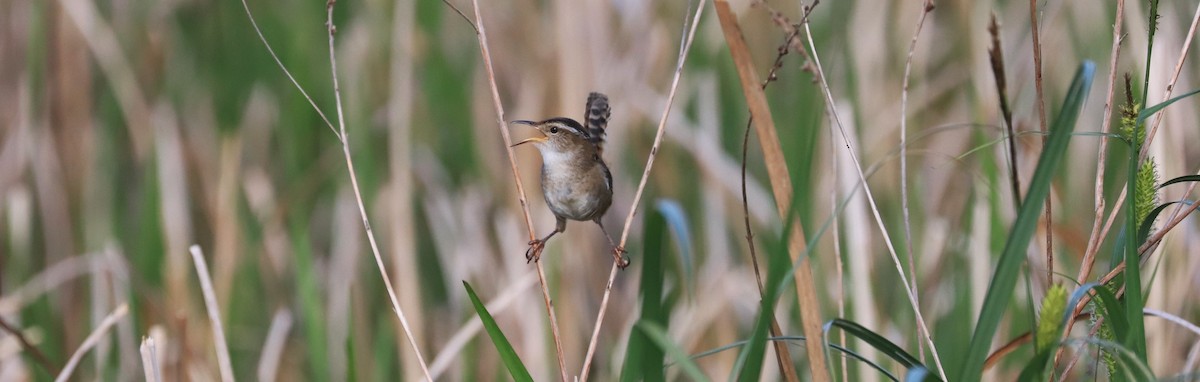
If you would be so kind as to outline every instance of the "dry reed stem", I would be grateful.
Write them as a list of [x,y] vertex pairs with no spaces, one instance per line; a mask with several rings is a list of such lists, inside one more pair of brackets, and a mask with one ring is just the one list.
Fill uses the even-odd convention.
[[[390,180],[391,205],[388,210],[390,217],[388,224],[391,240],[391,261],[401,290],[419,291],[421,280],[417,257],[417,243],[413,209],[414,179],[412,166],[413,148],[412,142],[414,93],[416,86],[414,77],[415,60],[416,0],[400,0],[393,1],[392,24],[388,77],[389,92],[387,101],[388,157]],[[423,338],[427,338],[427,317],[422,310],[421,293],[408,293],[400,296],[400,306],[407,309],[412,318],[411,327],[417,336],[414,340],[421,344]],[[404,356],[401,364],[406,372],[406,379],[415,379],[416,357]]]
[[[1185,62],[1200,19],[1200,4],[1198,4],[1187,35],[1182,48],[1171,78],[1168,83],[1161,100],[1165,101],[1169,100],[1180,75],[1183,66]],[[1163,119],[1165,114],[1165,110],[1158,112],[1152,125],[1146,136],[1145,141],[1139,153],[1139,161],[1145,159],[1149,153],[1150,144],[1153,140]]]
[[1190,331],[1200,337],[1200,329],[1197,325],[1171,313],[1151,308],[1144,308],[1143,311],[1145,315],[1158,317],[1173,323]]
[[[1108,137],[1102,136],[1099,144],[1095,193],[1095,219],[1081,265],[1076,280],[1083,282],[1089,277],[1095,261],[1096,250],[1102,238],[1097,234],[1099,230],[1105,208],[1104,189],[1104,178]],[[1113,31],[1113,39],[1110,58],[1109,82],[1103,114],[1101,132],[1106,134],[1111,128],[1111,116],[1113,107],[1117,68],[1122,39],[1121,34],[1125,0],[1117,0],[1117,8]],[[1067,327],[1071,327],[1070,322]]]
[[[511,136],[504,120],[504,109],[499,95],[485,29],[477,0],[472,0],[472,4],[475,15],[475,21],[472,25],[476,32],[496,115],[496,122],[499,128],[516,187],[524,221],[531,242],[537,238],[530,214],[526,195],[514,155]],[[550,323],[556,350],[556,355],[559,366],[560,377],[563,382],[568,380],[560,332],[545,276],[544,268],[540,260],[534,262],[540,285],[544,303]],[[449,2],[444,3],[454,8]]]
[[128,313],[128,304],[122,303],[103,320],[95,330],[94,329],[80,346],[72,355],[56,378],[55,382],[65,382],[70,378],[74,370],[85,354],[93,347],[97,345],[108,331],[114,325]]
[[[761,297],[764,291],[764,282],[762,278],[757,252],[754,243],[754,237],[750,220],[749,204],[746,187],[748,148],[749,140],[753,125],[753,115],[747,121],[743,136],[740,181],[743,213],[743,221],[746,234],[746,238],[757,287]],[[776,354],[776,359],[782,375],[789,381],[797,381],[798,377],[792,364],[790,351],[784,341],[772,341]],[[782,67],[784,56],[788,54],[790,41],[798,37],[795,32],[788,32],[785,36],[784,42],[777,48],[777,55],[772,66],[765,79],[761,81],[760,88],[764,91],[769,84],[777,79],[776,74]],[[772,337],[782,337],[782,331],[777,318],[772,315],[769,329]]]
[[0,296],[0,315],[14,314],[20,311],[25,304],[75,278],[92,273],[94,269],[91,265],[97,261],[95,254],[87,254],[82,256],[71,256],[56,263],[30,278],[27,282],[5,296]]
[[145,380],[149,382],[158,382],[162,381],[162,375],[160,366],[157,361],[157,351],[155,343],[152,337],[144,337],[139,350],[141,355]]
[[345,159],[359,211],[369,240],[375,261],[385,285],[393,309],[400,321],[409,342],[427,379],[429,374],[418,347],[413,337],[405,316],[399,305],[392,283],[384,266],[365,209],[349,149],[349,142],[346,133],[336,66],[336,61],[334,45],[336,28],[332,22],[333,7],[335,1],[327,1],[327,22],[326,26],[329,34],[329,50],[334,91],[339,120],[340,132],[332,124],[321,110],[283,64],[265,38],[257,24],[245,0],[241,0],[242,5],[253,28],[274,60],[300,93],[308,100],[313,109],[317,112],[338,138],[342,145]]
[[[1180,223],[1193,211],[1200,207],[1200,203],[1192,203],[1186,211],[1170,220],[1164,227],[1148,238],[1145,243],[1141,244],[1138,249],[1138,254],[1139,261],[1144,261],[1163,239],[1167,233]],[[1123,272],[1126,266],[1125,260],[1122,260],[1107,274],[1099,279],[1099,283],[1106,284],[1115,278]],[[1079,302],[1074,308],[1073,312],[1076,316],[1080,315],[1082,311],[1092,299],[1091,293],[1082,297]],[[1094,336],[1099,329],[1102,323],[1101,319],[1091,330],[1089,336]],[[1078,358],[1077,354],[1068,365],[1064,375],[1073,367]],[[1124,293],[1124,286],[1115,293],[1118,298]],[[1067,333],[1074,323],[1074,317],[1068,322]],[[1056,362],[1061,355],[1061,350],[1056,356]]]
[[[1032,341],[1032,332],[1025,332],[999,348],[989,355],[985,363],[984,369],[985,371],[989,369],[1005,356],[1015,351],[1019,346]],[[1143,315],[1158,317],[1171,322],[1200,336],[1200,327],[1176,315],[1163,311],[1151,308],[1143,308]],[[1060,380],[1064,380],[1080,357],[1076,356],[1071,361],[1060,376]],[[1069,318],[1074,321],[1091,317],[1091,313],[1078,313]],[[1103,324],[1104,318],[1100,317],[1095,328],[1091,329],[1089,336],[1093,336],[1099,331],[1099,326]],[[1116,296],[1120,297],[1119,292]]]
[[[777,211],[783,220],[789,220],[794,192],[775,124],[762,86],[735,15],[726,0],[717,0],[714,4],[726,42],[729,48],[739,76],[743,95],[747,101],[755,130],[759,133],[759,139],[776,203]],[[824,338],[819,335],[820,315],[820,305],[815,296],[815,288],[811,282],[811,270],[805,267],[809,258],[800,256],[804,252],[805,240],[801,224],[796,221],[788,235],[788,251],[792,262],[802,264],[796,271],[796,286],[802,315],[801,324],[807,338]],[[828,381],[830,377],[823,350],[824,340],[805,341],[811,374],[815,381]],[[788,350],[779,351],[780,347],[776,346],[776,357],[782,373],[790,380],[797,380]],[[795,31],[787,31],[787,43],[795,36]],[[774,332],[776,325],[771,325]]]
[[[1048,134],[1043,86],[1042,57],[1037,12],[1037,0],[1030,0],[1030,13],[1035,80],[1036,102],[1039,118],[1039,124],[1040,130],[1043,134],[1043,145],[1048,140]],[[1052,198],[1049,194],[1045,201],[1045,206],[1044,221],[1045,219],[1047,269],[1046,280],[1047,286],[1052,285],[1053,275],[1053,253]]]
[[60,371],[53,366],[43,352],[29,341],[20,328],[16,328],[0,318],[0,328],[9,333],[17,339],[24,351],[29,353],[36,363],[44,369],[49,375],[57,375]]
[[442,4],[443,3],[450,8],[475,30],[478,35],[480,32],[479,27],[467,16],[459,9],[447,0],[442,0]]
[[291,313],[286,309],[281,308],[277,310],[273,317],[265,340],[256,371],[258,380],[261,381],[275,381],[277,374],[279,365],[286,346],[288,333],[293,323],[293,318]]
[[241,0],[245,12],[249,20],[259,39],[263,44],[274,61],[296,88],[309,103],[312,108],[321,118],[339,140],[342,140],[342,136],[326,116],[322,110],[308,94],[293,76],[280,59],[266,39],[258,25],[249,8],[246,0]]
[[[1096,255],[1101,239],[1097,234],[1103,219],[1105,207],[1104,190],[1104,178],[1108,138],[1102,135],[1098,150],[1097,170],[1095,192],[1095,217],[1091,236],[1088,241],[1076,280],[1080,282],[1086,282],[1095,263]],[[1116,85],[1117,69],[1122,39],[1121,34],[1125,0],[1117,0],[1117,7],[1113,30],[1113,38],[1109,62],[1110,66],[1108,86],[1103,114],[1101,132],[1106,133],[1110,131],[1115,89]],[[1069,318],[1063,334],[1063,340],[1068,335],[1075,322],[1075,316],[1073,315]],[[1059,364],[1064,348],[1058,348],[1054,360],[1055,366]]]
[[[1163,101],[1169,100],[1175,85],[1179,78],[1184,63],[1190,48],[1192,39],[1194,38],[1198,23],[1200,23],[1200,4],[1198,4],[1183,47],[1182,48],[1175,69],[1164,94]],[[1151,129],[1147,134],[1146,140],[1139,155],[1139,160],[1145,160],[1148,154],[1149,147],[1164,117],[1165,109],[1157,114]],[[1184,208],[1184,205],[1178,205],[1169,216],[1173,220],[1179,217]],[[1196,182],[1189,182],[1187,188],[1183,194],[1185,195],[1190,194],[1196,187]],[[1182,215],[1185,216],[1196,209],[1195,203]],[[1161,241],[1161,234],[1155,234]],[[1166,228],[1159,233],[1165,234]],[[1172,226],[1179,223],[1175,221]]]
[[[1182,64],[1186,58],[1186,54],[1189,50],[1197,25],[1200,20],[1200,5],[1198,5],[1197,11],[1193,17],[1193,21],[1189,30],[1188,37],[1181,48],[1181,52],[1176,71],[1167,85],[1163,100],[1164,101],[1168,100],[1178,79]],[[1093,236],[1097,241],[1106,236],[1118,212],[1124,204],[1126,192],[1126,187],[1122,187],[1122,190],[1116,201],[1104,226],[1097,236],[1093,229]],[[1143,145],[1143,150],[1140,154],[1140,160],[1144,160],[1153,134],[1148,133],[1147,138]],[[1085,253],[1085,259],[1089,256],[1095,256],[1095,252],[1099,250],[1099,245],[1097,244],[1092,251]],[[1157,128],[1157,124],[1162,120],[1161,110],[1156,117],[1155,124],[1152,130]],[[1189,193],[1196,187],[1194,182],[1189,184],[1189,186],[1185,194]],[[1173,212],[1172,217],[1179,213],[1182,206],[1178,206]],[[1195,210],[1194,206],[1191,210]]]
[[1019,208],[1021,201],[1019,174],[1016,150],[1016,137],[1012,120],[1012,113],[1007,98],[1007,80],[1005,71],[1002,45],[1000,40],[999,25],[994,12],[990,14],[988,29],[991,38],[991,46],[989,50],[989,61],[993,72],[993,76],[996,83],[999,102],[1008,137],[1007,142],[1010,182],[1015,205]]
[[331,67],[331,74],[341,142],[345,161],[358,208],[377,267],[383,279],[392,307],[400,321],[404,332],[422,370],[428,380],[432,381],[429,377],[428,368],[422,356],[403,311],[399,304],[393,285],[384,265],[379,251],[377,242],[373,233],[361,194],[353,163],[345,124],[343,106],[337,72],[337,66],[335,44],[336,27],[333,22],[333,14],[336,0],[328,0],[326,4],[327,18],[326,26],[328,33],[328,48]]
[[[906,285],[916,299],[915,305],[920,306],[919,295],[916,279],[916,266],[914,260],[914,255],[911,230],[911,222],[907,184],[908,175],[907,166],[907,106],[912,62],[919,36],[928,15],[935,7],[933,0],[925,0],[907,52],[902,83],[900,114],[900,152],[899,157],[900,165],[901,198],[902,204],[903,224],[907,254],[907,260],[911,285]],[[924,363],[926,359],[922,343],[918,340],[918,355]],[[923,337],[928,335],[919,326],[918,335]]]
[[[845,268],[842,256],[840,225],[838,213],[838,203],[830,203],[831,231],[838,289],[837,300],[838,317],[847,317],[845,306]],[[835,137],[831,134],[829,138],[831,163],[829,175],[831,179],[837,179],[838,169],[838,157]],[[849,369],[846,357],[837,357],[840,362],[843,379],[849,376]],[[848,342],[846,336],[846,331],[839,329],[839,345],[846,346]],[[835,183],[830,189],[830,200],[838,200],[837,195],[838,188]]]
[[94,3],[88,0],[58,0],[65,12],[78,29],[95,58],[100,69],[109,82],[128,130],[138,160],[144,159],[151,149],[153,140],[153,128],[150,122],[150,108],[137,81],[137,76],[130,62],[123,53],[116,33],[111,26],[103,20],[99,11]]
[[234,381],[230,357],[216,297],[209,272],[200,246],[192,245],[189,250],[197,272],[207,313],[212,323],[212,332],[217,355],[219,369],[223,382],[230,382]]
[[[700,1],[688,28],[687,17],[684,24],[687,30],[681,37],[680,47],[677,58],[677,62],[665,105],[657,129],[654,141],[647,159],[642,176],[625,220],[618,248],[625,247],[635,214],[638,208],[654,162],[664,135],[667,120],[675,98],[686,58],[694,39],[698,24],[705,8],[705,0]],[[599,334],[611,295],[612,286],[619,268],[618,264],[614,261],[603,293],[600,307],[579,377],[582,382],[586,382],[588,378],[591,364],[598,340]]]
[[[1080,274],[1086,276],[1092,270],[1102,237],[1106,237],[1117,215],[1124,203],[1127,190],[1124,186],[1116,201],[1103,227],[1098,234],[1094,225],[1089,243],[1089,249],[1085,252]],[[1169,223],[1157,231],[1140,246],[1138,251],[1139,257],[1150,248],[1157,245],[1167,233],[1200,205],[1195,202],[1184,211],[1182,205],[1173,210]],[[1185,60],[1200,19],[1200,4],[1197,9],[1188,32],[1188,37],[1181,48],[1180,57],[1176,65],[1176,69],[1165,90],[1163,100],[1168,100],[1178,79],[1181,68]],[[1153,133],[1148,133],[1140,154],[1140,160],[1144,160],[1150,143],[1153,137]],[[1106,282],[1125,268],[1125,262],[1123,261],[1102,279]],[[1074,309],[1076,313],[1080,312],[1090,300],[1090,296],[1084,296]],[[1118,4],[1117,25],[1120,26],[1121,12],[1123,8],[1123,0],[1119,0]],[[1156,130],[1162,119],[1162,110],[1156,117],[1152,132]],[[1193,181],[1188,187],[1184,195],[1190,194],[1196,185]],[[1073,327],[1073,322],[1068,322],[1066,333]],[[1079,282],[1085,282],[1087,277],[1080,277]],[[1114,36],[1119,36],[1119,30],[1114,30]],[[1101,186],[1097,185],[1098,193]]]
[[[883,235],[885,243],[897,272],[906,286],[910,283],[904,273],[891,239],[885,226],[857,155],[847,144],[847,151],[851,158],[878,227]],[[805,35],[816,70],[821,89],[827,104],[827,112],[833,120],[838,131],[846,142],[850,142],[848,135],[836,111],[836,106],[819,58],[812,36],[809,24],[806,19],[802,25],[805,30]],[[925,338],[932,354],[940,376],[946,375],[936,347],[911,290],[904,288],[911,307],[913,308],[917,323],[926,334]]]

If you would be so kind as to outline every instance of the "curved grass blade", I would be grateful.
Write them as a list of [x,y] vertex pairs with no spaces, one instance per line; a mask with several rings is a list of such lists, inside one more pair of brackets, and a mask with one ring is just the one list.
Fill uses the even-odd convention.
[[[661,201],[656,202],[657,208],[650,213],[643,228],[643,259],[640,280],[641,311],[639,321],[654,324],[664,328],[668,321],[668,316],[663,300],[665,272],[663,265],[663,259],[668,251],[666,225],[670,219],[663,209],[670,210],[673,202]],[[665,380],[663,365],[664,354],[660,346],[655,346],[651,338],[640,331],[631,331],[628,340],[628,348],[620,377],[620,381],[660,381]],[[671,213],[683,214],[681,210],[675,210]],[[680,249],[685,245],[680,243]]]
[[680,365],[690,380],[697,381],[709,381],[694,361],[671,340],[662,326],[651,322],[641,321],[634,326],[650,338],[658,347],[673,359],[676,363]]
[[[983,364],[990,350],[994,335],[1011,299],[1020,269],[1043,207],[1043,203],[1025,203],[1021,207],[1017,218],[1010,233],[990,284],[958,380],[963,381],[977,381],[981,378]],[[1025,200],[1042,200],[1047,197],[1053,174],[1058,168],[1066,152],[1070,137],[1091,85],[1096,65],[1090,61],[1085,61],[1077,71],[1060,113],[1051,127],[1051,134],[1044,146]]]
[[1173,184],[1185,182],[1200,182],[1200,175],[1196,175],[1186,175],[1175,178],[1165,182],[1157,187],[1160,189]]
[[905,382],[922,382],[928,379],[932,374],[928,368],[922,367],[917,367],[907,370],[905,378]]
[[[764,290],[760,306],[760,310],[748,343],[741,351],[733,369],[739,381],[756,381],[760,379],[761,369],[766,352],[765,346],[768,338],[768,330],[774,317],[776,302],[782,291],[782,282],[795,274],[786,272],[801,262],[793,264],[787,252],[785,238],[777,238],[773,240],[765,240],[765,252],[768,260],[766,285],[774,285],[778,287]],[[793,203],[784,223],[784,232],[789,232],[796,220],[796,211],[799,203]]]
[[[900,347],[884,337],[852,321],[837,318],[827,322],[823,327],[824,334],[828,336],[830,329],[835,326],[856,337],[862,340],[886,355],[903,365],[907,370],[911,371],[916,368],[927,369],[918,359]],[[940,381],[941,379],[931,373],[921,379]]]
[[[1130,240],[1126,240],[1122,257],[1126,266],[1123,273],[1126,291],[1124,303],[1125,309],[1125,316],[1129,323],[1130,332],[1121,343],[1129,347],[1144,364],[1147,357],[1143,312],[1144,304],[1142,293],[1141,266],[1140,256],[1138,249],[1145,237],[1135,236]],[[1131,150],[1128,154],[1128,177],[1126,185],[1125,230],[1134,234],[1138,233],[1138,224],[1135,206],[1138,195],[1136,184],[1143,165],[1139,159],[1139,154],[1143,142],[1134,142],[1133,146],[1137,150]]]
[[[898,378],[882,366],[849,349],[837,344],[827,342],[827,346],[851,358],[864,363],[878,371],[892,381],[899,382]],[[733,343],[702,352],[690,356],[691,360],[696,360],[728,350],[742,347],[750,341],[746,340],[741,340]],[[807,339],[803,336],[780,336],[766,338],[771,341],[804,341]]]
[[1194,95],[1200,93],[1200,89],[1197,89],[1176,97],[1150,107],[1148,107],[1138,113],[1135,125],[1140,125],[1149,117],[1160,111],[1171,104],[1183,99]]
[[1167,208],[1174,204],[1180,204],[1191,205],[1193,202],[1189,200],[1184,200],[1180,201],[1176,201],[1168,202],[1158,206],[1148,214],[1141,224],[1138,231],[1138,236],[1137,236],[1139,244],[1147,238],[1158,215]]
[[670,230],[679,250],[680,267],[682,268],[682,276],[680,284],[684,289],[690,291],[694,280],[692,276],[693,266],[693,256],[690,224],[688,223],[686,211],[677,201],[670,199],[659,199],[655,204],[657,213],[661,214]]
[[1125,347],[1120,344],[1095,338],[1084,338],[1080,339],[1074,339],[1066,341],[1067,343],[1078,342],[1095,345],[1111,351],[1120,362],[1126,378],[1125,380],[1132,381],[1154,381],[1158,380],[1150,369],[1146,362],[1141,360],[1134,352]]
[[464,279],[463,284],[475,310],[478,314],[485,329],[491,339],[499,354],[502,362],[503,362],[514,380],[524,382],[533,380],[530,374],[492,316],[478,297],[469,284]]
[[[1093,282],[1082,285],[1073,292],[1065,306],[1067,307],[1059,321],[1058,328],[1054,334],[1055,342],[1061,344],[1057,339],[1062,338],[1064,329],[1073,312],[1073,308],[1090,292],[1095,293],[1095,298],[1101,302],[1096,304],[1106,310],[1104,325],[1108,325],[1118,342],[1128,334],[1128,325],[1121,313],[1124,309],[1113,293],[1105,285]],[[1037,380],[1045,380],[1045,375],[1047,368],[1051,364],[1050,359],[1056,353],[1057,345],[1036,354],[1022,371],[1018,380],[1026,381]]]

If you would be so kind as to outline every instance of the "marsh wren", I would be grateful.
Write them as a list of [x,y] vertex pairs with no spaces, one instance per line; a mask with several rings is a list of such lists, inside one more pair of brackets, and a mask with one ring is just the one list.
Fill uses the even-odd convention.
[[544,237],[530,241],[526,255],[527,261],[536,261],[547,240],[559,233],[565,231],[567,220],[586,221],[591,220],[598,224],[612,246],[614,259],[620,268],[628,267],[629,261],[622,255],[625,251],[613,241],[600,220],[611,205],[613,192],[611,172],[601,156],[606,126],[611,114],[607,96],[593,91],[587,99],[584,125],[570,118],[558,117],[537,122],[525,120],[512,121],[512,123],[528,125],[540,132],[541,136],[526,139],[513,145],[532,143],[539,151],[543,160],[541,171],[541,186],[546,203],[556,218],[556,229]]

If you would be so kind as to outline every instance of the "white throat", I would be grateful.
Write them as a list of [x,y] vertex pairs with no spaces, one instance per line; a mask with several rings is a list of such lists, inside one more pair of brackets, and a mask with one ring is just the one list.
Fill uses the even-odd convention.
[[564,164],[569,162],[574,158],[574,154],[563,151],[552,149],[539,145],[537,147],[542,157],[544,166],[555,166]]

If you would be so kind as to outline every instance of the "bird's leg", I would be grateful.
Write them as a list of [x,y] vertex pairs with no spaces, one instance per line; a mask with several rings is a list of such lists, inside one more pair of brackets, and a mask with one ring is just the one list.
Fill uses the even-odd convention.
[[619,268],[623,269],[630,265],[630,261],[623,255],[628,253],[624,248],[616,243],[609,234],[599,218],[594,220],[599,226],[612,246],[614,259]]
[[541,239],[532,240],[528,243],[529,247],[526,252],[527,263],[531,262],[538,261],[547,241],[558,233],[565,231],[566,219],[555,217],[557,218],[556,229]]

